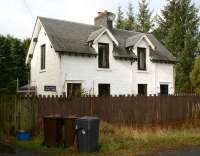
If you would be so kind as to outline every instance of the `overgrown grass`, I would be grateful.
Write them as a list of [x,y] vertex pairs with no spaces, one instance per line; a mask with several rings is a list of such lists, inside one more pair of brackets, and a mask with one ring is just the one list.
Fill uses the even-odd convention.
[[200,145],[200,128],[196,128],[168,129],[159,129],[153,130],[149,129],[137,130],[129,127],[117,127],[109,125],[104,123],[101,128],[101,136],[100,140],[101,146],[101,152],[107,152],[117,154],[117,152],[122,152],[134,154],[140,154],[147,153],[160,150],[161,149],[182,147],[183,146]]
[[27,149],[40,151],[51,155],[62,156],[68,155],[77,156],[95,155],[99,156],[103,156],[121,155],[125,156],[150,153],[164,149],[172,149],[181,147],[185,146],[189,146],[200,145],[200,128],[194,128],[190,127],[178,129],[143,129],[137,130],[133,128],[127,127],[114,126],[110,124],[106,123],[101,123],[100,130],[100,139],[99,141],[100,145],[100,149],[98,153],[86,154],[82,154],[77,151],[72,151],[67,149],[59,148],[47,148],[42,146],[42,142],[43,140],[41,136],[36,137],[29,141],[25,142],[14,141],[15,145],[21,146]]

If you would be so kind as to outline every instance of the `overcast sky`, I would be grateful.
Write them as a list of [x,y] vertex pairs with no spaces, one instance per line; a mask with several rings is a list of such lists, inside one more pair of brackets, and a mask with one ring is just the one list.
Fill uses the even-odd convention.
[[[132,2],[136,13],[137,12],[138,6],[138,0],[4,0],[0,0],[0,34],[4,35],[8,34],[12,35],[16,37],[23,38],[31,37],[31,36],[35,22],[37,16],[41,16],[62,19],[72,21],[81,22],[91,24],[93,24],[94,17],[96,16],[98,11],[106,10],[116,12],[118,6],[121,5],[124,12],[127,8],[128,1]],[[150,0],[150,9],[154,11],[154,14],[158,13],[158,15],[165,4],[166,4],[166,0]],[[200,8],[200,0],[193,0],[199,8]]]

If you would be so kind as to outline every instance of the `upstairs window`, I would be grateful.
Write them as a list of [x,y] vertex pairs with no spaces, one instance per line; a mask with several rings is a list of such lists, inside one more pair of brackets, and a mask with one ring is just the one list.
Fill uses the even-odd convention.
[[110,44],[100,43],[98,45],[98,67],[101,68],[109,68],[109,45]]
[[146,70],[146,48],[137,48],[138,63],[138,70]]
[[41,70],[45,69],[45,65],[46,57],[45,59],[46,52],[46,48],[45,44],[41,46]]

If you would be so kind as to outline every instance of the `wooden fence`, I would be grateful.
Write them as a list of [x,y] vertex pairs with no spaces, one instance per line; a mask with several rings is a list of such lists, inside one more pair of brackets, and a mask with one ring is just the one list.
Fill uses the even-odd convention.
[[41,130],[43,125],[43,117],[49,115],[57,115],[66,116],[70,115],[83,116],[88,115],[97,116],[101,118],[101,120],[117,124],[133,125],[140,124],[166,124],[176,122],[183,122],[188,120],[192,120],[200,117],[200,95],[174,95],[172,96],[136,96],[94,97],[77,97],[73,98],[59,97],[30,97],[8,96],[0,96],[0,125],[5,127],[7,126],[12,127],[15,129],[22,129]]

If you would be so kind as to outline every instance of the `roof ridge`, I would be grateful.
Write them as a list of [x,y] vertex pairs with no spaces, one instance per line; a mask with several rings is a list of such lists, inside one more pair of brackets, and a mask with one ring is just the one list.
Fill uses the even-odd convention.
[[51,17],[38,16],[39,19],[45,19],[59,21],[66,22],[74,24],[86,25],[87,26],[92,26],[98,28],[102,28],[100,26],[96,26],[91,24],[84,23],[72,21],[62,19],[50,18]]
[[128,32],[137,33],[143,33],[141,32],[130,30],[122,29],[114,28],[112,29],[124,32]]

